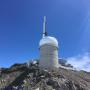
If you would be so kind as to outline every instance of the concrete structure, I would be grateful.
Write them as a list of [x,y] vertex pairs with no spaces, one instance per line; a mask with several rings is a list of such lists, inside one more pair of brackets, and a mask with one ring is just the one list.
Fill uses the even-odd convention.
[[46,17],[44,17],[43,30],[43,36],[41,40],[40,41],[39,45],[40,53],[40,57],[39,66],[42,68],[50,69],[57,68],[59,67],[58,58],[58,42],[56,38],[49,36],[47,36],[46,29],[45,30],[46,24]]

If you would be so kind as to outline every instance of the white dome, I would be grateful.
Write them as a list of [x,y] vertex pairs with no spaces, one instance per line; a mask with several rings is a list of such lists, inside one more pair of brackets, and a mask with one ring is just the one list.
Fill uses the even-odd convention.
[[48,36],[43,37],[40,41],[39,45],[41,48],[41,46],[46,44],[49,45],[50,45],[58,47],[58,42],[56,38]]

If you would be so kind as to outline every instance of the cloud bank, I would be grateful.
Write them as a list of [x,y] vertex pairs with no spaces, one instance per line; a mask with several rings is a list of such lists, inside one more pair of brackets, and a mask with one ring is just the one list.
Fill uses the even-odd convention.
[[67,58],[67,62],[74,66],[76,69],[81,70],[87,71],[90,72],[90,53],[83,53],[85,54],[75,56],[73,57],[69,57]]

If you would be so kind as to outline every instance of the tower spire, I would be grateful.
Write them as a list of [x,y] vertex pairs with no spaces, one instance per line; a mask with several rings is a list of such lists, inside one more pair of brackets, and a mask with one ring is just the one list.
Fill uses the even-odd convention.
[[43,27],[43,37],[47,36],[46,27],[46,16],[44,16]]

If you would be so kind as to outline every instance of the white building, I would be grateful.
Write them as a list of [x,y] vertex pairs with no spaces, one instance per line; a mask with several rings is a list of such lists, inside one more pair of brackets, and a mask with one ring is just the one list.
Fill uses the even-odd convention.
[[58,48],[58,42],[56,38],[55,37],[47,36],[46,29],[46,17],[44,17],[43,28],[43,36],[41,40],[40,41],[39,46],[40,54],[40,58],[39,65],[40,67],[46,69],[44,68],[49,69],[58,68],[59,67],[58,58],[58,50],[59,46]]

